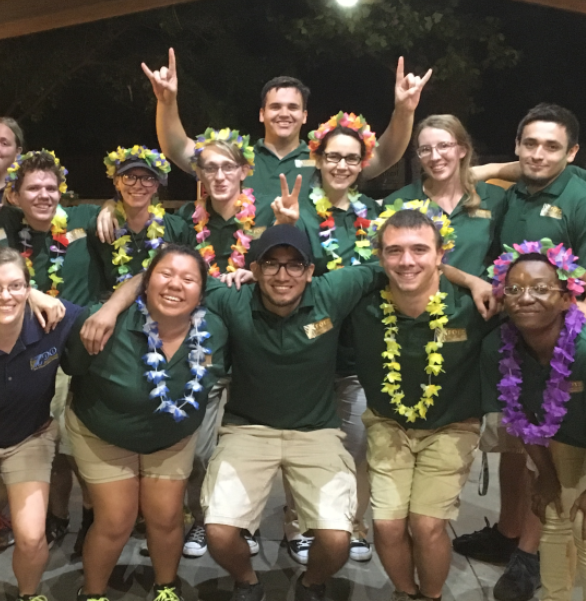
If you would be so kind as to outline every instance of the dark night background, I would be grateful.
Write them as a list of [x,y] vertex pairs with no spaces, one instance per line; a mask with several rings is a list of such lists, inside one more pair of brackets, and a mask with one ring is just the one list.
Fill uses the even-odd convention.
[[[409,69],[422,74],[427,66],[440,67],[423,94],[415,119],[437,112],[454,112],[466,123],[481,158],[513,159],[515,125],[529,108],[542,101],[556,102],[574,110],[582,124],[586,124],[586,81],[581,72],[586,60],[586,16],[509,0],[391,0],[383,0],[382,5],[400,5],[401,14],[416,10],[418,18],[451,9],[466,33],[423,35],[397,19],[383,31],[384,43],[373,30],[361,31],[357,20],[355,33],[342,32],[331,15],[332,6],[322,22],[315,19],[324,0],[202,0],[194,3],[0,42],[2,88],[0,110],[21,120],[29,148],[53,148],[70,171],[69,184],[81,197],[104,198],[111,194],[111,184],[104,175],[103,156],[118,145],[144,144],[156,147],[154,99],[139,64],[142,59],[153,68],[166,64],[166,49],[171,43],[177,50],[180,72],[179,108],[189,135],[196,135],[207,126],[237,128],[256,139],[263,134],[258,120],[259,92],[264,82],[279,73],[299,76],[311,89],[308,123],[302,135],[341,109],[364,114],[378,134],[385,129],[392,110],[394,74],[390,69],[402,51]],[[491,52],[477,23],[486,18],[498,18],[496,42],[511,48],[507,56],[488,65],[484,58]],[[193,196],[193,180],[173,169],[167,197],[186,198]],[[465,45],[474,57],[476,73],[467,67],[455,73],[441,67],[454,62],[452,54]],[[577,163],[586,164],[586,150],[578,153]],[[295,27],[305,27],[296,41]],[[329,29],[336,30],[331,42],[327,38]]]

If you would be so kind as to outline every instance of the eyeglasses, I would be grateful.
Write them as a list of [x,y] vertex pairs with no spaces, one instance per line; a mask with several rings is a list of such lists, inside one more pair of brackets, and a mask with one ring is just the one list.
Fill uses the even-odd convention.
[[360,164],[362,160],[361,156],[357,154],[342,155],[336,152],[327,152],[323,154],[327,163],[339,163],[343,160],[345,160],[346,164],[350,166],[356,166]]
[[292,277],[299,277],[303,274],[307,267],[303,262],[290,262],[282,263],[275,260],[266,260],[260,262],[260,267],[263,275],[270,276],[277,275],[283,266],[288,275]]
[[0,286],[0,296],[5,289],[10,295],[15,295],[25,291],[28,287],[25,281],[18,281],[10,283],[6,286]]
[[241,166],[235,163],[224,163],[220,165],[212,164],[207,164],[202,166],[201,168],[204,173],[209,176],[213,176],[217,175],[220,170],[226,175],[229,176],[235,173]]
[[565,292],[565,290],[553,287],[546,284],[536,284],[536,285],[524,287],[518,285],[504,286],[504,294],[511,298],[518,298],[527,291],[532,298],[543,298],[548,296],[550,292],[556,291],[561,292]]
[[122,175],[122,181],[125,185],[132,186],[136,184],[137,180],[140,180],[141,184],[146,187],[153,187],[158,181],[156,177],[152,175],[144,175],[126,174],[126,173]]
[[416,153],[420,159],[426,159],[431,157],[434,149],[442,156],[448,152],[452,148],[458,145],[457,142],[441,142],[435,145],[425,145],[417,148]]

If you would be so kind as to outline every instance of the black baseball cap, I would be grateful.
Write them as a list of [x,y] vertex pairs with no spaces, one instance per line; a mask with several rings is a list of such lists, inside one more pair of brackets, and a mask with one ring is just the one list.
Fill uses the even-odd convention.
[[118,167],[116,171],[116,175],[121,175],[131,169],[136,168],[142,168],[147,170],[151,172],[163,186],[167,184],[167,174],[160,171],[155,168],[150,166],[146,161],[138,158],[134,158],[123,162]]
[[304,263],[309,264],[312,262],[312,255],[310,242],[306,234],[296,227],[288,224],[280,224],[266,229],[257,242],[255,252],[255,261],[261,260],[266,253],[273,248],[279,246],[288,246],[292,247],[299,252],[303,259]]

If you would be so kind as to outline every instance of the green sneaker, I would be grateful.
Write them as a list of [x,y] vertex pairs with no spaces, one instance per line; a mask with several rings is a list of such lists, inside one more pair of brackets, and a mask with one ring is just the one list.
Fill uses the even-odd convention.
[[153,601],[184,601],[182,596],[180,594],[180,587],[176,584],[171,584],[167,585],[154,585],[154,590],[155,596]]

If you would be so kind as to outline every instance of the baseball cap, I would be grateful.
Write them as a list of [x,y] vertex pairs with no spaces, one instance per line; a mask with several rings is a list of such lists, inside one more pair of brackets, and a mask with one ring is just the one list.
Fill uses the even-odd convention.
[[304,262],[308,264],[312,262],[312,255],[310,242],[306,234],[296,227],[288,224],[281,224],[267,228],[258,240],[255,251],[255,260],[261,260],[268,251],[278,246],[289,246],[297,250],[302,257]]

